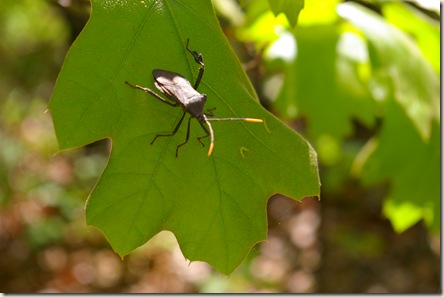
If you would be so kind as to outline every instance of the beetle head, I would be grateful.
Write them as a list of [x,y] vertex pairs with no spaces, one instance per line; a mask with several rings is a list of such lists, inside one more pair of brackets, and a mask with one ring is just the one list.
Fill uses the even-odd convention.
[[197,118],[200,120],[203,114],[204,106],[206,102],[206,94],[201,94],[199,93],[192,97],[187,100],[186,105],[186,109],[192,116]]

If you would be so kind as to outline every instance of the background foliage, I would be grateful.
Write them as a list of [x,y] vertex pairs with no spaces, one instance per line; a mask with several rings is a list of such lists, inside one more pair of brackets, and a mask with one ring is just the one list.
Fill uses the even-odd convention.
[[44,112],[67,49],[88,18],[89,3],[81,1],[61,2],[26,0],[0,2],[0,78],[0,194],[1,202],[0,223],[1,275],[0,290],[6,292],[138,292],[195,292],[404,292],[440,292],[439,217],[439,46],[439,11],[412,3],[386,2],[365,2],[358,4],[341,4],[337,1],[306,1],[294,32],[283,14],[274,17],[266,1],[213,1],[224,32],[244,65],[264,105],[308,138],[317,150],[321,167],[322,201],[304,199],[301,204],[276,195],[268,202],[269,240],[253,249],[246,261],[227,279],[199,261],[188,266],[171,234],[164,232],[122,261],[114,254],[102,235],[85,225],[84,202],[107,162],[108,148],[105,141],[59,154],[49,114]]

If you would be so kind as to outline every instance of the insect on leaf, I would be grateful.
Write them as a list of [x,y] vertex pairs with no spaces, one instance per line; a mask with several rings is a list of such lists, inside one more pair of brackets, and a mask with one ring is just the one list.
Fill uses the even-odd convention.
[[[92,1],[92,15],[87,25],[68,53],[50,103],[50,108],[59,145],[63,149],[84,145],[106,137],[112,139],[112,150],[108,164],[96,186],[88,198],[86,209],[87,222],[103,231],[115,251],[123,257],[162,230],[169,230],[174,233],[185,257],[192,261],[198,260],[207,262],[226,275],[236,268],[255,244],[267,238],[266,203],[271,194],[280,193],[296,199],[320,194],[316,154],[307,141],[260,106],[254,90],[222,33],[209,1],[194,0],[186,1],[167,0],[157,1],[97,1]],[[175,157],[176,146],[185,140],[186,129],[183,125],[173,137],[162,137],[150,144],[156,134],[170,133],[177,124],[183,113],[181,109],[164,104],[149,94],[128,86],[125,81],[150,88],[158,93],[153,81],[152,70],[159,69],[179,73],[193,84],[198,76],[199,67],[185,48],[188,37],[193,49],[203,54],[205,61],[205,73],[198,89],[200,93],[207,94],[206,108],[213,109],[216,117],[247,117],[264,119],[268,125],[235,121],[212,122],[216,143],[211,157],[206,156],[210,139],[202,138],[205,148],[195,139],[205,135],[197,120],[191,120],[190,141],[180,149],[179,157]]]

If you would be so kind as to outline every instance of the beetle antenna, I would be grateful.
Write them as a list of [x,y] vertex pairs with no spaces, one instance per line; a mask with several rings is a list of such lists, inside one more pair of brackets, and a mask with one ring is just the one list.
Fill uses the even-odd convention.
[[242,121],[251,122],[260,123],[265,122],[261,119],[253,118],[208,118],[205,120],[210,121]]

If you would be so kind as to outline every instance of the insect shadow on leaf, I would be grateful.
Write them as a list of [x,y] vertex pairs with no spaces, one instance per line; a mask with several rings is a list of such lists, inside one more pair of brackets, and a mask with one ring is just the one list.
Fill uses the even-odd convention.
[[149,88],[131,84],[127,80],[125,83],[134,88],[147,92],[155,98],[164,103],[174,107],[181,107],[183,111],[181,118],[173,131],[167,134],[159,134],[155,136],[151,143],[152,145],[158,137],[170,137],[176,134],[183,121],[187,112],[190,116],[188,120],[186,137],[185,141],[176,147],[176,156],[177,158],[179,148],[188,142],[190,133],[190,123],[192,118],[196,118],[206,135],[197,138],[198,142],[204,146],[202,138],[210,137],[210,143],[208,156],[211,156],[214,146],[214,133],[210,121],[242,121],[260,123],[265,122],[261,119],[253,118],[215,118],[211,109],[204,113],[204,108],[207,98],[206,94],[199,93],[197,90],[204,74],[205,67],[202,54],[189,49],[189,38],[186,44],[186,49],[193,57],[196,63],[200,65],[197,78],[193,86],[185,77],[177,73],[165,70],[155,69],[152,72],[154,79],[154,84],[158,90],[168,98],[167,100]]

